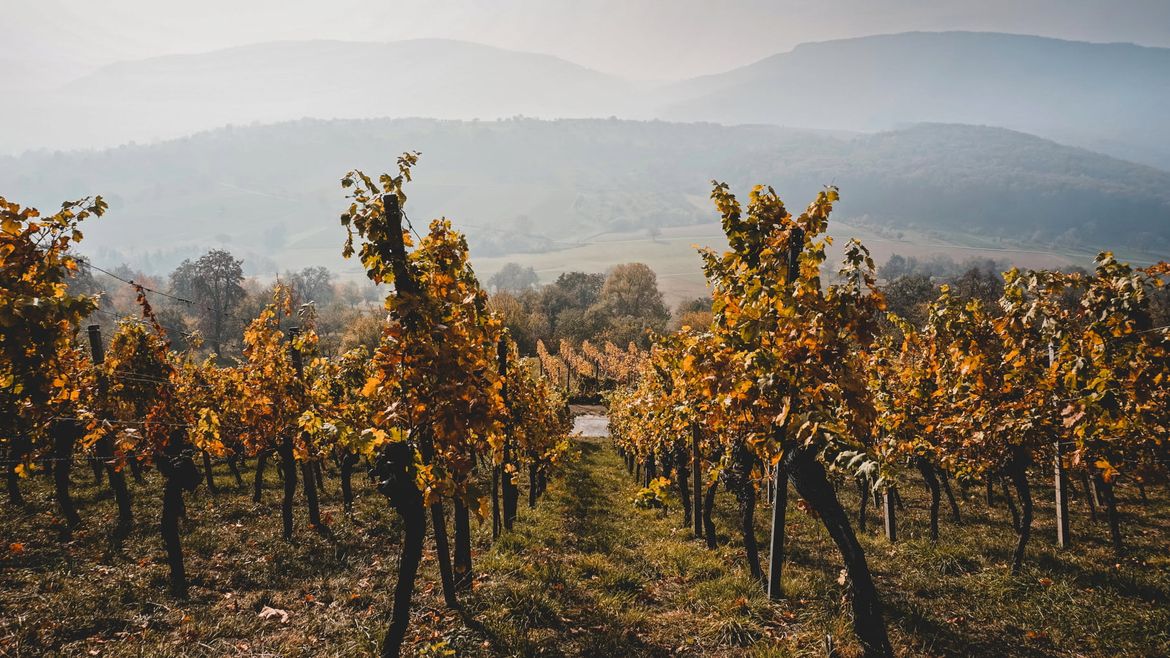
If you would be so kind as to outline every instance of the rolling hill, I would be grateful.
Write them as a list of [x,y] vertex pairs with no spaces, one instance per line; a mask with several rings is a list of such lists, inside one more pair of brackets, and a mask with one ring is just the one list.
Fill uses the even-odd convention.
[[468,233],[475,256],[482,258],[562,250],[594,242],[597,236],[713,223],[716,219],[708,198],[711,179],[726,180],[743,194],[755,183],[773,184],[794,210],[802,207],[826,183],[840,186],[843,199],[836,218],[893,239],[1002,249],[1022,247],[1082,256],[1106,247],[1152,258],[1170,255],[1170,173],[999,128],[930,124],[874,134],[841,134],[770,127],[607,120],[514,120],[472,122],[414,119],[385,120],[307,120],[271,125],[225,128],[162,143],[74,153],[36,153],[0,158],[0,188],[9,198],[48,209],[65,199],[101,192],[110,201],[111,213],[87,229],[87,249],[106,263],[127,260],[159,272],[201,249],[222,244],[247,257],[256,272],[316,263],[337,267],[342,234],[336,218],[346,203],[338,179],[353,166],[372,173],[390,170],[398,153],[413,148],[423,153],[407,209],[416,226],[444,213]]

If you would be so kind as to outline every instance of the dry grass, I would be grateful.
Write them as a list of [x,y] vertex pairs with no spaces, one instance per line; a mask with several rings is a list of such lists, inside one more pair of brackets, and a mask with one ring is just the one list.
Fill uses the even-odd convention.
[[[321,510],[336,535],[336,542],[325,541],[310,530],[299,498],[294,542],[281,539],[278,482],[271,466],[262,504],[251,503],[250,491],[228,486],[226,473],[216,473],[224,492],[212,497],[204,487],[187,500],[188,521],[184,526],[183,543],[191,589],[190,600],[179,602],[166,594],[167,570],[158,531],[160,483],[157,475],[149,474],[146,485],[132,485],[137,526],[122,552],[111,553],[106,534],[113,521],[114,504],[105,491],[94,486],[87,469],[75,471],[75,492],[85,523],[68,544],[59,541],[49,484],[38,479],[23,483],[32,506],[18,512],[5,504],[0,532],[0,655],[218,655],[362,655],[375,651],[384,629],[395,580],[400,532],[397,518],[383,498],[359,478],[354,521],[344,518],[336,479],[329,479]],[[451,623],[454,615],[442,609],[433,554],[427,552],[416,597],[415,645],[422,647],[437,626]],[[287,623],[257,616],[265,605],[289,612]],[[12,543],[24,545],[20,554],[9,550]]]
[[[114,514],[113,503],[79,468],[74,479],[85,526],[66,544],[58,539],[48,483],[41,477],[23,483],[32,503],[27,510],[0,507],[0,655],[291,656],[367,655],[375,651],[385,627],[395,576],[400,528],[387,503],[360,478],[355,519],[343,517],[335,478],[329,480],[323,506],[337,539],[331,543],[309,532],[300,508],[295,542],[280,539],[277,481],[269,482],[262,505],[234,487],[214,497],[202,489],[189,501],[184,543],[193,586],[191,600],[179,602],[165,594],[166,570],[158,534],[158,481],[134,487],[138,527],[119,554],[109,551],[105,535]],[[490,546],[489,525],[475,526],[477,581],[459,613],[443,608],[433,554],[424,555],[409,643],[412,655],[519,656],[824,655],[826,635],[843,655],[856,655],[836,554],[818,522],[791,506],[785,600],[772,605],[746,573],[736,532],[724,537],[714,552],[692,539],[676,509],[665,515],[631,506],[636,487],[606,442],[583,439],[579,456],[552,485],[536,511],[523,507],[516,530]],[[1004,509],[990,509],[974,494],[962,503],[966,523],[956,527],[944,516],[939,544],[924,539],[926,497],[910,481],[903,487],[908,509],[901,517],[904,541],[891,547],[878,533],[876,516],[862,539],[887,608],[893,644],[904,655],[1170,655],[1170,504],[1164,490],[1151,491],[1151,503],[1142,507],[1129,487],[1120,489],[1131,550],[1123,561],[1112,558],[1103,524],[1091,527],[1079,501],[1074,503],[1075,550],[1053,549],[1048,491],[1038,491],[1037,529],[1024,574],[1011,578],[1007,566],[1014,537]],[[720,494],[716,522],[722,533],[736,527],[734,498]],[[289,612],[287,623],[257,616],[264,605]],[[856,509],[852,486],[840,492],[847,508]],[[768,508],[761,506],[757,516],[762,540]]]

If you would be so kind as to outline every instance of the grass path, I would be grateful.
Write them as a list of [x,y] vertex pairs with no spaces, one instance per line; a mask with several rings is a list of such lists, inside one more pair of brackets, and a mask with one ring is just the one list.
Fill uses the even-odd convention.
[[692,538],[690,530],[679,527],[681,516],[634,508],[631,501],[637,489],[607,442],[584,439],[578,443],[580,454],[534,510],[523,509],[515,531],[502,539],[494,551],[484,556],[479,568],[484,574],[469,605],[490,645],[484,653],[498,655],[666,656],[671,655],[744,655],[747,645],[769,646],[768,655],[783,655],[780,609],[769,604],[759,588],[743,570]]
[[[62,542],[49,479],[38,475],[21,482],[30,503],[19,509],[0,503],[0,656],[313,657],[374,655],[385,631],[398,565],[402,522],[364,477],[354,480],[358,495],[352,520],[343,514],[335,475],[330,475],[321,508],[336,537],[329,542],[308,530],[299,496],[293,542],[281,539],[277,473],[269,468],[263,503],[251,503],[250,486],[235,487],[220,467],[220,495],[201,490],[188,498],[183,540],[193,596],[180,602],[166,594],[166,566],[158,535],[159,476],[151,471],[145,484],[133,484],[136,527],[123,550],[112,554],[104,537],[116,512],[108,491],[77,468],[73,487],[85,524]],[[692,537],[677,508],[666,514],[632,507],[637,487],[607,439],[580,439],[535,510],[523,504],[515,529],[492,544],[489,522],[473,523],[476,578],[473,591],[461,596],[462,611],[449,610],[442,600],[432,540],[428,538],[416,591],[406,656],[545,656],[823,656],[828,635],[842,658],[858,655],[838,553],[819,522],[790,494],[783,600],[770,603],[745,568],[735,497],[720,490],[713,515],[720,539],[714,551]],[[938,544],[927,539],[927,496],[912,475],[905,476],[897,545],[885,541],[871,505],[867,530],[858,532],[886,610],[892,643],[899,656],[1170,656],[1170,491],[1154,486],[1143,504],[1132,486],[1120,487],[1129,552],[1120,560],[1113,555],[1103,521],[1091,522],[1083,495],[1072,499],[1075,549],[1063,552],[1052,545],[1051,490],[1036,473],[1037,523],[1022,574],[1012,577],[1008,568],[1015,535],[1002,500],[988,508],[980,487],[962,492],[963,524],[944,516]],[[856,487],[842,486],[838,496],[853,515],[858,503]],[[757,508],[757,538],[767,537],[768,506]],[[266,606],[289,613],[287,621],[260,615]]]
[[[828,637],[841,657],[858,655],[839,557],[820,522],[803,509],[797,496],[790,496],[783,600],[773,603],[746,573],[734,497],[720,491],[714,516],[719,533],[719,548],[710,550],[681,525],[682,514],[675,508],[667,515],[632,507],[637,487],[607,440],[579,440],[580,457],[566,466],[536,510],[523,509],[515,530],[482,556],[477,591],[467,600],[483,645],[451,644],[462,655],[505,656],[824,656]],[[904,494],[907,509],[900,517],[901,542],[891,546],[871,515],[868,531],[858,532],[883,600],[892,640],[898,655],[929,656],[972,655],[1032,656],[1163,655],[1170,644],[1170,560],[1160,539],[1169,533],[1162,496],[1129,524],[1130,556],[1119,562],[1112,556],[1102,528],[1089,528],[1077,509],[1078,549],[1064,553],[1050,544],[1051,519],[1041,510],[1023,574],[1012,577],[1007,567],[1014,538],[1004,506],[988,509],[974,490],[963,501],[966,522],[957,526],[945,519],[942,538],[936,545],[926,537],[926,497],[908,479]],[[767,537],[768,506],[760,504],[756,516],[758,539]],[[839,495],[847,509],[856,510],[857,493],[843,486]],[[1052,497],[1043,487],[1037,493],[1039,506]],[[1134,500],[1126,500],[1127,510],[1141,510]]]

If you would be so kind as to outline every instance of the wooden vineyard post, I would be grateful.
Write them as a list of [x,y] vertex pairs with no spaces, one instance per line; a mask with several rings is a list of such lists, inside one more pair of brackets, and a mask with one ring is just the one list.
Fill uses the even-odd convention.
[[883,493],[883,503],[884,525],[886,538],[892,543],[897,542],[897,531],[895,503],[896,492],[894,486],[888,486]]
[[[454,530],[454,548],[453,563],[456,579],[456,589],[460,591],[470,590],[473,578],[473,571],[470,529],[470,511],[461,497],[456,496],[453,504]],[[473,454],[472,463],[472,475],[474,478],[474,469],[475,459]]]
[[[778,600],[782,595],[782,572],[785,553],[784,547],[787,499],[787,469],[784,462],[792,456],[781,448],[781,459],[774,464],[769,493],[772,505],[770,549],[766,592],[771,600]],[[793,227],[788,244],[787,282],[794,287],[799,275],[799,258],[804,245],[804,230],[798,227]],[[785,433],[782,425],[773,428],[773,443],[777,446],[785,446]]]
[[[503,530],[511,531],[517,514],[518,498],[518,489],[512,478],[513,474],[508,468],[512,463],[512,443],[510,434],[511,428],[510,420],[505,425],[505,436],[502,463],[500,469],[503,522]],[[506,337],[501,337],[497,347],[498,371],[501,378],[505,382],[501,394],[506,408],[510,411],[507,386],[508,358],[508,346]]]
[[492,502],[492,538],[494,542],[499,537],[501,529],[501,522],[499,492],[500,484],[500,466],[492,466],[492,492],[491,496]]
[[[1061,548],[1068,548],[1071,542],[1070,530],[1068,514],[1068,482],[1063,463],[1064,452],[1061,438],[1058,434],[1054,443],[1054,480],[1057,545]],[[1048,348],[1049,363],[1050,369],[1054,363],[1054,349],[1050,342]]]
[[1063,443],[1058,439],[1054,444],[1054,474],[1057,545],[1061,548],[1069,548],[1071,541],[1068,513],[1067,477],[1063,465]]
[[697,423],[692,423],[692,458],[693,514],[694,532],[696,538],[703,538],[704,534],[702,522],[702,502],[703,498],[702,475],[700,447],[700,429]]
[[782,460],[773,466],[773,476],[771,480],[772,492],[772,504],[771,533],[767,590],[768,597],[774,601],[780,599],[782,592],[781,578],[785,551],[784,550],[787,497],[786,471]]

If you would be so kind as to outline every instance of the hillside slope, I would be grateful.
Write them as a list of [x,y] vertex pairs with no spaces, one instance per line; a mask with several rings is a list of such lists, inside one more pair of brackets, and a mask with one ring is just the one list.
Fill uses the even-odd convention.
[[107,261],[149,255],[160,270],[200,248],[221,243],[284,266],[305,263],[336,265],[341,235],[337,217],[346,200],[337,181],[351,167],[377,172],[393,169],[395,156],[406,149],[423,152],[407,210],[417,225],[443,213],[457,220],[479,257],[558,249],[578,244],[598,234],[714,222],[715,216],[708,199],[711,179],[726,180],[744,193],[755,183],[773,184],[794,209],[802,208],[824,184],[837,184],[843,192],[838,218],[875,229],[952,235],[994,246],[1032,246],[1081,252],[1124,247],[1154,256],[1170,254],[1170,173],[1003,129],[931,124],[870,135],[844,135],[769,127],[596,120],[466,122],[410,119],[310,121],[217,130],[174,141],[101,151],[0,158],[0,189],[12,198],[44,208],[84,194],[103,193],[110,200],[111,214],[87,230],[87,247],[109,250]]
[[[410,622],[409,655],[455,654],[470,658],[500,658],[521,655],[603,655],[641,658],[824,655],[827,635],[842,656],[860,655],[841,585],[839,553],[820,522],[790,494],[786,516],[788,543],[781,600],[771,603],[745,564],[739,503],[721,486],[712,507],[718,547],[711,551],[682,524],[682,505],[671,486],[666,510],[638,509],[631,502],[641,489],[607,439],[580,438],[534,509],[522,504],[514,530],[492,542],[489,522],[471,524],[476,581],[457,612],[444,605],[436,559],[423,559],[413,601],[420,613]],[[31,495],[25,513],[6,518],[0,539],[23,550],[6,550],[0,595],[0,654],[18,656],[99,654],[208,657],[230,655],[375,655],[393,598],[401,521],[366,477],[355,478],[353,515],[344,512],[336,471],[327,466],[320,504],[336,540],[331,542],[307,530],[304,506],[296,506],[297,542],[281,539],[278,476],[269,468],[260,505],[233,484],[226,465],[216,465],[220,494],[189,497],[183,545],[193,596],[181,603],[164,593],[166,570],[154,531],[133,532],[118,559],[134,568],[112,568],[107,534],[99,530],[113,503],[87,473],[74,473],[77,507],[90,524],[69,543],[59,541],[49,478],[29,478],[21,484]],[[1037,497],[1035,538],[1029,548],[1030,565],[1019,577],[1008,574],[1014,531],[1002,497],[990,508],[979,495],[961,498],[963,525],[942,521],[940,541],[929,541],[929,495],[903,472],[905,508],[897,514],[899,541],[893,545],[883,537],[879,512],[869,506],[866,529],[856,531],[878,585],[896,655],[1070,656],[1155,656],[1170,652],[1166,541],[1170,533],[1170,501],[1163,487],[1151,487],[1144,503],[1133,486],[1117,488],[1128,515],[1128,557],[1115,559],[1102,523],[1091,523],[1083,497],[1072,499],[1077,544],[1073,550],[1056,549],[1048,538],[1055,534],[1050,497]],[[148,487],[133,499],[135,519],[157,516],[158,474],[147,470]],[[755,536],[768,538],[771,509],[761,500],[755,514]],[[840,501],[851,516],[859,509],[855,487],[841,486]],[[265,605],[289,614],[288,624],[257,615]],[[519,474],[519,487],[527,492],[527,473]]]

